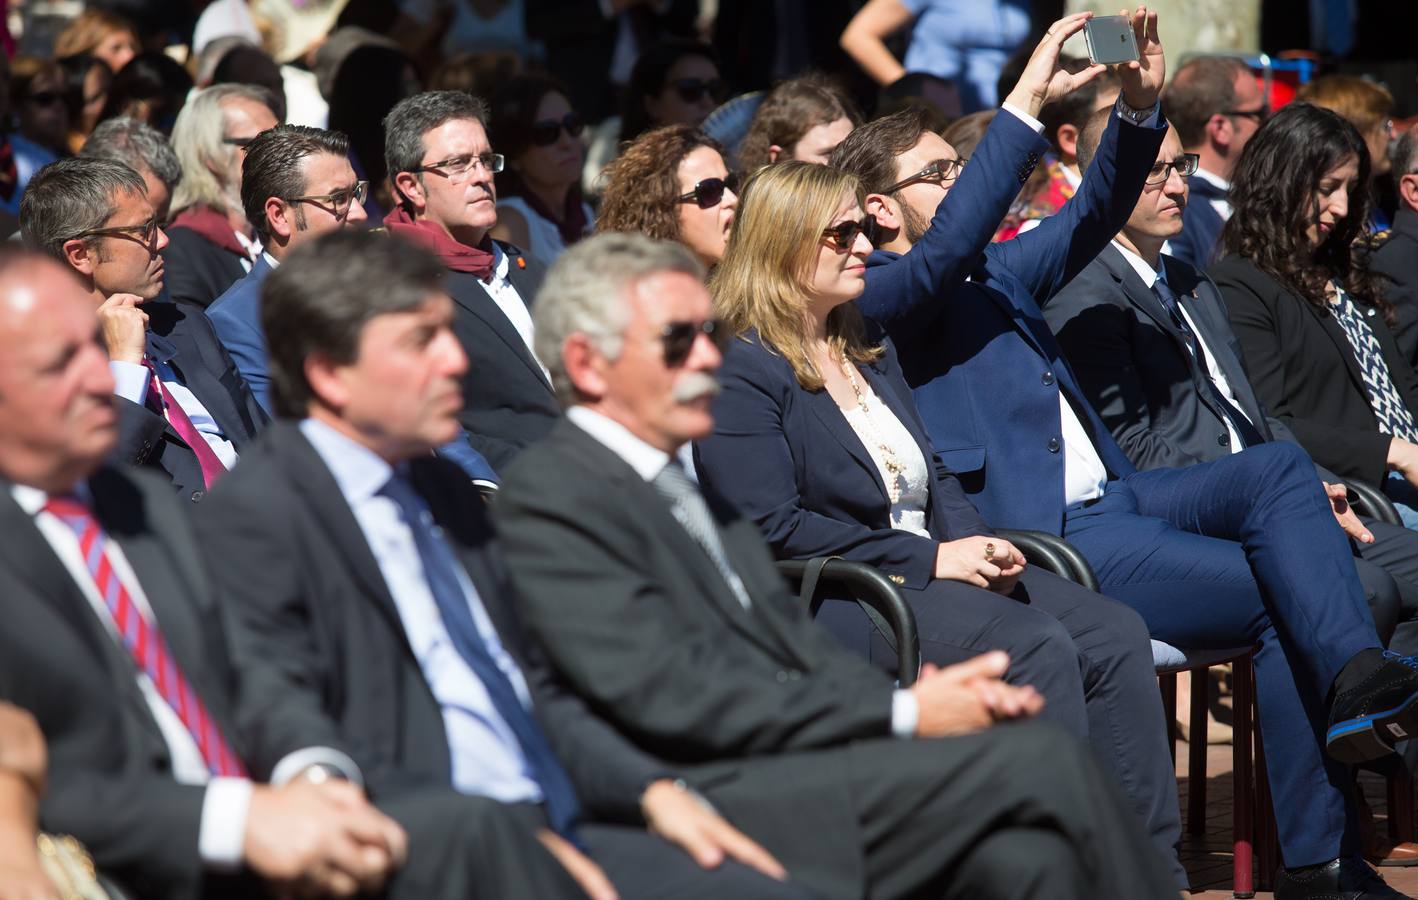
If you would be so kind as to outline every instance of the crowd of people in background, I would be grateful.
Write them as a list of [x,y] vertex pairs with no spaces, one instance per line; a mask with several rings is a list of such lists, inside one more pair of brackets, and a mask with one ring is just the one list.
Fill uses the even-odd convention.
[[[289,896],[693,898],[1167,898],[1187,890],[1175,772],[1154,672],[1193,651],[1250,647],[1280,852],[1277,898],[1401,898],[1375,867],[1418,861],[1418,844],[1387,845],[1371,830],[1356,769],[1392,774],[1417,765],[1418,573],[1418,130],[1382,82],[1330,71],[1289,89],[1240,56],[1166,53],[1155,10],[1126,13],[1138,59],[1109,67],[1064,52],[1093,14],[1042,20],[1017,0],[732,3],[523,0],[242,0],[93,4],[65,16],[31,0],[13,12],[0,72],[0,612],[0,900]],[[912,612],[922,666],[906,672],[891,623],[845,596],[810,610],[790,593],[778,563],[841,557],[878,570]],[[1022,528],[1068,544],[1096,585],[1041,570],[1006,534]]]

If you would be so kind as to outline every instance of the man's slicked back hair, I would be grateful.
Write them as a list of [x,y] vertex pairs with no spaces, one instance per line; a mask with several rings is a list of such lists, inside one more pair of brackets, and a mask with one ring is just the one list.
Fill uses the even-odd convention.
[[266,199],[277,197],[288,201],[305,194],[307,189],[303,163],[307,158],[322,154],[348,158],[349,140],[343,133],[306,126],[287,124],[262,132],[247,147],[242,169],[241,201],[247,220],[263,243],[270,243],[271,233],[265,211]]
[[849,134],[831,154],[829,165],[853,175],[859,180],[865,193],[880,193],[897,181],[897,158],[912,149],[925,133],[930,131],[928,114],[919,108],[909,108],[862,125]]
[[19,214],[21,237],[27,246],[63,261],[63,244],[84,232],[104,227],[117,208],[117,197],[126,192],[146,197],[146,184],[141,175],[125,164],[107,159],[76,157],[55,161],[41,168],[30,181],[21,200]]
[[94,130],[86,141],[79,155],[86,158],[106,159],[123,163],[141,174],[146,168],[172,192],[181,179],[182,169],[175,152],[164,134],[146,123],[128,116],[120,116],[103,121]]

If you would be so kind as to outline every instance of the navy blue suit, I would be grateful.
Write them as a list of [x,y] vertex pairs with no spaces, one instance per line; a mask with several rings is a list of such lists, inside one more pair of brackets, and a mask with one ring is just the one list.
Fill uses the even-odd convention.
[[1187,178],[1189,201],[1183,211],[1183,232],[1168,241],[1169,254],[1200,270],[1208,268],[1215,260],[1222,230],[1226,221],[1210,202],[1214,199],[1226,199],[1227,192],[1203,178],[1194,175]]
[[[270,396],[270,380],[267,349],[261,324],[261,286],[273,269],[263,253],[249,273],[235,283],[205,310],[218,337],[250,387],[261,407],[271,416],[275,415]],[[481,454],[470,446],[466,432],[460,429],[459,437],[440,448],[437,455],[458,465],[471,480],[497,485],[496,474]]]
[[[923,659],[945,666],[997,648],[1010,653],[1008,681],[1035,686],[1047,700],[1042,715],[1090,743],[1130,798],[1131,806],[1184,885],[1186,879],[1173,848],[1180,835],[1179,811],[1146,625],[1132,609],[1041,570],[1029,568],[1010,597],[964,583],[933,578],[939,542],[992,533],[951,473],[941,468],[928,482],[927,536],[892,528],[888,490],[867,450],[828,391],[802,389],[788,361],[762,346],[755,330],[729,346],[718,375],[725,389],[715,403],[715,434],[695,445],[696,464],[701,483],[725,498],[759,526],[778,559],[804,559],[831,554],[873,565],[898,584],[917,617]],[[860,375],[909,432],[928,467],[933,456],[890,340],[881,340],[885,352],[873,365],[857,367]],[[854,604],[827,604],[817,618],[843,642],[888,668],[895,666],[895,652]]]
[[[878,251],[869,259],[862,311],[881,322],[893,337],[934,447],[988,521],[998,526],[1046,530],[1067,537],[1091,561],[1105,592],[1139,610],[1154,637],[1189,648],[1259,644],[1255,667],[1281,845],[1286,866],[1320,863],[1353,848],[1347,769],[1329,763],[1322,750],[1326,697],[1337,673],[1356,652],[1379,645],[1348,546],[1305,454],[1295,445],[1271,444],[1209,464],[1137,473],[1086,399],[1043,318],[1042,306],[1101,251],[1127,221],[1166,131],[1160,119],[1147,126],[1111,123],[1076,197],[1037,229],[976,255],[958,237],[994,225],[961,217],[992,210],[1018,188],[1010,175],[1037,143],[990,144],[995,129],[986,134],[990,164],[983,166],[979,148],[918,245],[903,256]],[[1060,391],[1077,414],[1111,477],[1103,498],[1066,508]],[[990,178],[994,195],[977,199]]]

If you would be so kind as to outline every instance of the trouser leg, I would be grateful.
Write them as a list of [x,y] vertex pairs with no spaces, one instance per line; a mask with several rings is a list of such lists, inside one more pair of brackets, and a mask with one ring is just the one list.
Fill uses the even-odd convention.
[[777,882],[733,860],[726,860],[714,869],[703,869],[682,849],[640,828],[593,824],[582,826],[579,832],[589,855],[599,864],[624,900],[718,900],[723,897],[738,900],[809,900],[817,895],[801,884]]
[[1366,520],[1366,524],[1375,538],[1374,543],[1360,545],[1360,554],[1366,562],[1380,566],[1394,578],[1398,589],[1399,607],[1396,626],[1387,644],[1389,648],[1404,655],[1418,655],[1418,533],[1401,526]]
[[972,900],[984,896],[1006,900],[1046,900],[1066,896],[1087,896],[1088,882],[1079,858],[1067,841],[1056,832],[1030,828],[1008,828],[989,834],[976,846],[950,878],[944,893],[945,900]]

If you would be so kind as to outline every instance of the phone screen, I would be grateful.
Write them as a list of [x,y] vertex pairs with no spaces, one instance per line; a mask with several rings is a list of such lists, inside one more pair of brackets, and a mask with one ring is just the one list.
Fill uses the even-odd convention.
[[1112,65],[1137,60],[1139,56],[1131,22],[1127,16],[1092,17],[1085,25],[1085,35],[1090,61],[1095,64]]

